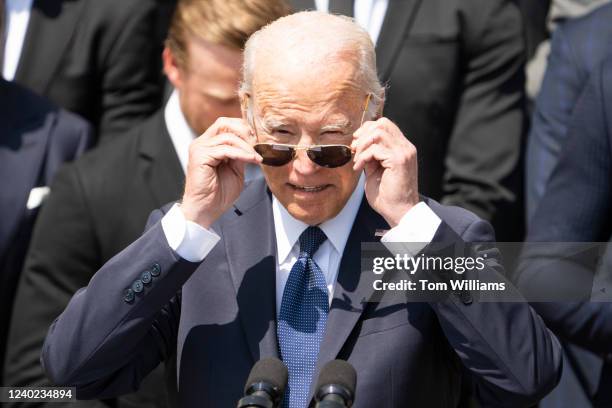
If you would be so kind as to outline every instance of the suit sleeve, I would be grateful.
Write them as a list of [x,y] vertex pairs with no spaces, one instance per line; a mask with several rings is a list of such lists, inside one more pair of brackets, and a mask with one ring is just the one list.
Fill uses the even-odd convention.
[[[160,107],[162,98],[163,79],[161,73],[161,57],[157,31],[158,12],[154,0],[129,0],[116,3],[115,10],[110,14],[108,33],[102,41],[100,60],[101,72],[101,114],[98,129],[98,140],[104,143],[118,136],[134,124],[148,116]],[[104,7],[111,8],[104,3]]]
[[[558,163],[552,173],[546,192],[537,209],[527,237],[528,242],[564,243],[589,242],[609,242],[612,208],[612,193],[610,189],[610,178],[612,174],[612,160],[610,152],[610,82],[612,78],[612,60],[609,59],[601,68],[594,72],[577,103],[570,122],[567,139]],[[608,302],[575,302],[533,303],[533,307],[542,315],[546,322],[559,336],[595,352],[612,354],[612,304]],[[550,246],[530,245],[523,253],[518,284],[520,288],[527,292],[535,286],[548,285],[552,282],[584,282],[586,276],[593,278],[596,266],[587,262],[564,258],[563,253],[557,254]],[[572,285],[573,291],[567,295],[587,300],[591,299],[592,283],[591,279],[586,285]],[[559,261],[546,268],[538,267],[540,260],[550,259],[550,249]]]
[[527,153],[527,173],[526,184],[528,222],[532,218],[539,202],[544,194],[550,175],[560,156],[562,145],[565,140],[572,112],[584,85],[584,81],[571,45],[566,36],[563,24],[555,31],[551,43],[551,51],[541,89],[536,101],[531,130],[529,135]]
[[[502,222],[502,215],[507,220],[521,215],[515,210],[521,207],[522,168],[521,157],[521,145],[525,126],[524,95],[524,76],[525,50],[520,12],[513,2],[503,0],[461,2],[468,7],[462,13],[463,39],[463,75],[462,92],[447,155],[443,203],[466,208],[494,224],[501,240],[507,240],[504,230],[498,229]],[[518,225],[515,218],[504,225],[510,230]]]
[[180,289],[199,264],[182,260],[169,246],[161,225],[162,211],[155,211],[150,217],[148,230],[137,240],[109,261],[93,276],[88,285],[74,295],[63,312],[51,325],[43,346],[41,359],[44,371],[53,382],[59,385],[76,387],[78,399],[113,397],[137,390],[140,383],[147,374],[176,349],[176,339],[180,315]]
[[[534,405],[557,385],[561,371],[561,351],[559,342],[532,308],[526,302],[514,301],[477,301],[469,291],[449,295],[445,300],[430,303],[438,318],[445,336],[469,373],[475,396],[483,406],[506,407],[528,407]],[[457,243],[479,243],[474,255],[487,257],[487,267],[478,272],[477,280],[492,282],[507,282],[503,276],[503,269],[498,261],[500,255],[493,245],[494,235],[489,223],[479,220],[471,223],[463,233],[457,235],[447,224],[442,223],[433,241],[454,242],[452,252],[456,254]],[[520,297],[515,288],[507,284],[504,294],[516,300]]]
[[[83,198],[83,193],[75,166],[70,164],[58,172],[51,186],[52,191],[41,210],[34,231],[16,295],[11,324],[5,368],[6,386],[51,386],[40,365],[40,352],[48,327],[61,312],[72,296],[79,288],[86,286],[98,263],[97,243],[90,220],[90,216]],[[52,406],[59,406],[57,402]]]

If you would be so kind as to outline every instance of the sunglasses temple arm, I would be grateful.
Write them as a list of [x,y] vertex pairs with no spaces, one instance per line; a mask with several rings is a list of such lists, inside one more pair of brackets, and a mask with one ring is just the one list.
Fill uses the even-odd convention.
[[366,97],[366,99],[364,103],[364,108],[362,114],[360,125],[360,127],[362,126],[365,118],[365,116],[369,107],[371,96],[371,95],[369,92]]

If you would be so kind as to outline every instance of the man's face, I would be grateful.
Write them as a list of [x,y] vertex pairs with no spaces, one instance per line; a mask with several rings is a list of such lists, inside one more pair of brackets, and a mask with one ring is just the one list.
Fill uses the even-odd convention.
[[240,77],[240,70],[242,63],[242,55],[240,51],[194,38],[188,40],[187,49],[187,60],[185,66],[179,66],[168,48],[164,52],[164,68],[167,76],[179,93],[181,110],[192,130],[198,135],[203,134],[218,117],[240,117],[240,105],[237,93]]
[[[347,62],[337,62],[326,68],[291,70],[279,64],[261,64],[254,74],[252,102],[252,109],[258,141],[305,146],[327,144],[351,144],[353,132],[359,127],[363,105],[366,95],[353,79],[355,70],[354,64]],[[261,166],[270,190],[293,217],[310,225],[316,225],[334,217],[342,210],[356,186],[360,174],[352,169],[352,161],[339,168],[326,168],[318,166],[308,158],[305,151],[299,150],[295,160],[281,167]]]

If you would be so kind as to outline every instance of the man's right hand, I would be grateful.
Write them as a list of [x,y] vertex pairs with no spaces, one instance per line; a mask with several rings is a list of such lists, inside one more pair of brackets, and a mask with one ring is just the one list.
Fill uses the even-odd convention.
[[234,118],[219,118],[206,132],[194,140],[190,146],[185,189],[180,209],[187,220],[192,221],[205,228],[209,228],[234,202],[241,193],[244,183],[244,169],[246,163],[258,164],[263,160],[252,147],[255,139],[246,123],[242,119]]

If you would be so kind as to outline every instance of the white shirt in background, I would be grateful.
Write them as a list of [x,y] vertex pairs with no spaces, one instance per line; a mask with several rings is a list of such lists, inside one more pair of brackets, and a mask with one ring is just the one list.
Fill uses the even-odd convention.
[[[382,27],[388,6],[388,0],[354,0],[354,15],[355,21],[368,31],[374,44],[376,44]],[[320,11],[329,12],[329,0],[315,0],[316,9]]]
[[12,81],[15,76],[21,55],[30,18],[33,0],[6,0],[5,7],[5,23],[6,37],[2,70],[2,76],[7,80]]
[[174,90],[171,95],[166,104],[164,112],[164,118],[169,135],[182,168],[186,174],[189,154],[189,146],[190,144],[196,136],[195,134],[188,124],[181,110],[178,91]]

